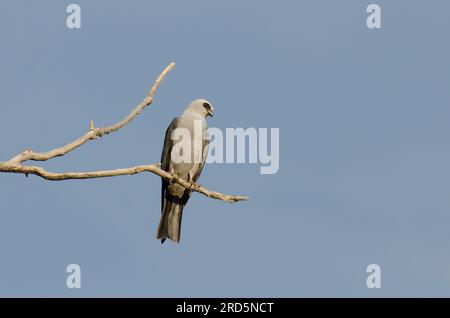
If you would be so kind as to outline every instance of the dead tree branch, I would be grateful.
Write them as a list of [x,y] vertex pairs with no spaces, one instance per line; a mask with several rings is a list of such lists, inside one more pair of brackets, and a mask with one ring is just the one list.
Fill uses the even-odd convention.
[[223,194],[218,192],[209,190],[198,184],[189,182],[161,169],[159,163],[137,166],[129,168],[88,172],[66,172],[60,173],[50,172],[38,166],[29,166],[21,164],[27,161],[46,161],[56,157],[63,156],[81,146],[91,140],[99,138],[116,131],[124,127],[141,114],[143,110],[153,102],[154,95],[158,87],[164,78],[174,67],[176,63],[170,63],[156,79],[149,93],[142,102],[137,105],[127,116],[115,124],[111,126],[100,128],[95,128],[92,120],[90,123],[90,129],[82,136],[66,145],[47,152],[36,152],[30,149],[27,149],[5,162],[0,162],[0,172],[24,174],[27,175],[32,174],[51,181],[58,181],[76,179],[85,179],[132,175],[144,172],[148,172],[153,173],[165,179],[179,184],[184,187],[200,193],[208,197],[221,200],[229,203],[247,200],[249,197]]

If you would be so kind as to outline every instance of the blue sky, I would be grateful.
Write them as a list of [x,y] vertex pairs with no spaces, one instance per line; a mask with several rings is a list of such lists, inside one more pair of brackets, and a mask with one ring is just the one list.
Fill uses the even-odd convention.
[[[41,164],[51,171],[68,171],[108,169],[158,162],[166,127],[194,98],[204,97],[215,105],[215,116],[208,122],[212,127],[280,128],[280,170],[275,175],[260,175],[259,164],[207,164],[199,183],[226,193],[250,195],[250,201],[231,205],[194,194],[184,212],[181,245],[161,244],[154,237],[160,214],[160,179],[150,174],[95,180],[50,182],[31,176],[1,174],[0,179],[0,296],[134,296],[143,297],[286,296],[290,297],[329,296],[450,296],[450,174],[449,123],[450,113],[448,20],[449,3],[445,1],[376,1],[382,8],[382,29],[370,31],[366,26],[368,1],[151,1],[75,1],[82,9],[82,28],[74,31],[65,27],[67,1],[2,1],[0,5],[0,103],[0,160],[6,160],[27,147],[42,152],[64,144],[86,132],[92,119],[99,127],[115,123],[140,102],[161,70],[173,60],[178,64],[159,88],[153,105],[123,130],[86,145],[64,157]],[[373,262],[382,266],[382,289],[371,290],[366,287],[366,267]],[[67,264],[78,263],[82,271],[82,289],[68,289],[65,284]]]

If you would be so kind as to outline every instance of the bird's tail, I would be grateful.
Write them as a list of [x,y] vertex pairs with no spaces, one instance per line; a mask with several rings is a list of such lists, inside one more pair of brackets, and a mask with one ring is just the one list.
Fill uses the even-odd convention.
[[166,200],[164,206],[163,213],[161,217],[157,232],[157,239],[161,239],[162,244],[168,238],[174,242],[179,243],[180,240],[181,226],[183,207],[184,207],[181,203],[177,203]]

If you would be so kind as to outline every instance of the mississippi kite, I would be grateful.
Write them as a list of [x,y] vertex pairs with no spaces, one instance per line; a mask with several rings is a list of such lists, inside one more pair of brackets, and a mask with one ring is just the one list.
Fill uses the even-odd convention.
[[[207,101],[203,99],[196,99],[186,109],[181,116],[173,119],[166,132],[161,159],[161,169],[175,174],[179,177],[190,182],[196,182],[200,175],[204,165],[208,151],[209,137],[207,132],[206,117],[214,115],[214,110],[211,104]],[[167,237],[174,242],[179,243],[183,208],[186,204],[191,194],[191,191],[178,184],[162,179],[161,204],[161,217],[157,232],[157,237],[163,244]],[[185,145],[180,152],[189,152],[190,160],[180,161],[179,157],[173,158],[178,154],[179,142],[183,142],[183,138],[176,139],[177,132],[182,132],[184,138],[187,132],[190,139]]]

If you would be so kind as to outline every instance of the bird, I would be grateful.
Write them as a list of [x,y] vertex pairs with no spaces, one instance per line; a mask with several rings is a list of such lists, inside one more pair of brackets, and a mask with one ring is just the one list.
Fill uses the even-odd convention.
[[[210,139],[207,130],[206,117],[214,117],[214,109],[211,103],[204,99],[197,99],[192,101],[180,116],[173,119],[166,131],[161,158],[161,169],[177,176],[191,183],[196,183],[200,176],[207,156]],[[157,231],[157,239],[161,240],[161,244],[168,239],[176,243],[180,243],[181,226],[183,210],[189,199],[192,191],[177,183],[166,180],[162,177],[161,196],[161,216]],[[180,156],[187,155],[182,153],[190,146],[190,160],[180,161],[175,150],[180,148],[178,143],[183,141],[183,139],[173,140],[177,130],[180,132],[189,132],[190,142],[182,144],[187,146],[180,150]]]

